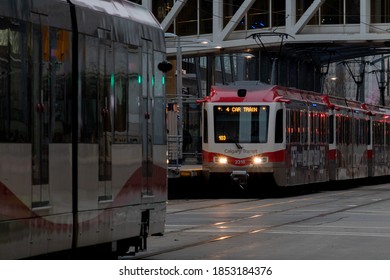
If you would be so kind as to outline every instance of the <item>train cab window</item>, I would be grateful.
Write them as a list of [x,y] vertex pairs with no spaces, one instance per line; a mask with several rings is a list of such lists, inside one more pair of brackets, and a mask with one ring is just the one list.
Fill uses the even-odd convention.
[[241,106],[214,106],[214,113],[215,143],[266,143],[268,136],[268,128],[269,106]]

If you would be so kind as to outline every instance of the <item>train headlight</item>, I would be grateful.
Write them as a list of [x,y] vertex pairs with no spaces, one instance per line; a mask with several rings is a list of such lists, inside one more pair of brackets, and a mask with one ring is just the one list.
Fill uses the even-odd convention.
[[228,162],[228,158],[223,156],[218,156],[220,157],[214,157],[214,162],[218,164],[227,164]]
[[254,157],[253,159],[253,163],[256,164],[263,164],[268,162],[268,157]]

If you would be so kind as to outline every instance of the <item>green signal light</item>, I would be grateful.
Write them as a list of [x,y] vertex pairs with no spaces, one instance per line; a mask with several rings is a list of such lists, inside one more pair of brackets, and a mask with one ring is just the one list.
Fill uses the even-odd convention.
[[113,74],[111,74],[110,80],[110,84],[113,89],[115,85],[115,75]]
[[138,77],[138,84],[141,84],[142,82],[142,77],[140,74]]

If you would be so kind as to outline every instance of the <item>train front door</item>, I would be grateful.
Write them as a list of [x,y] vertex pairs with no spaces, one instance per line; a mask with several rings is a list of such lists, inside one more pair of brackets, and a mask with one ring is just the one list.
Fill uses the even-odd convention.
[[141,116],[142,142],[142,196],[144,197],[153,195],[152,189],[151,185],[152,185],[151,179],[153,174],[153,156],[152,119],[153,83],[154,85],[153,66],[153,54],[152,41],[147,40],[143,40],[142,55],[142,89]]

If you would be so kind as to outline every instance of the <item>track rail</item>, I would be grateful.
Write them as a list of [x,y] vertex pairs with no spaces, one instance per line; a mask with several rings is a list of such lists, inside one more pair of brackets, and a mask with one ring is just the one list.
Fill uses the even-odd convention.
[[[134,259],[141,259],[156,258],[160,255],[211,243],[256,233],[262,233],[280,228],[284,226],[297,225],[312,220],[350,211],[356,209],[363,208],[380,203],[390,202],[390,187],[387,185],[379,185],[375,186],[361,187],[340,191],[333,191],[304,195],[299,197],[265,200],[254,199],[234,200],[218,200],[214,202],[210,200],[197,201],[205,205],[197,206],[196,201],[175,201],[172,205],[172,209],[167,211],[170,216],[182,213],[196,213],[200,211],[220,209],[232,206],[242,206],[239,211],[246,212],[252,212],[237,218],[227,219],[217,223],[210,223],[185,227],[167,232],[164,237],[168,237],[177,234],[184,234],[189,231],[215,229],[216,226],[227,225],[261,217],[273,215],[278,215],[282,213],[291,213],[297,210],[313,207],[335,205],[342,205],[320,213],[314,211],[312,215],[301,217],[297,216],[286,222],[278,222],[268,225],[258,227],[254,226],[240,232],[230,232],[218,234],[215,236],[201,240],[197,240],[180,245],[170,244],[153,252],[146,252],[134,257]],[[181,205],[189,205],[189,207],[181,209]]]

